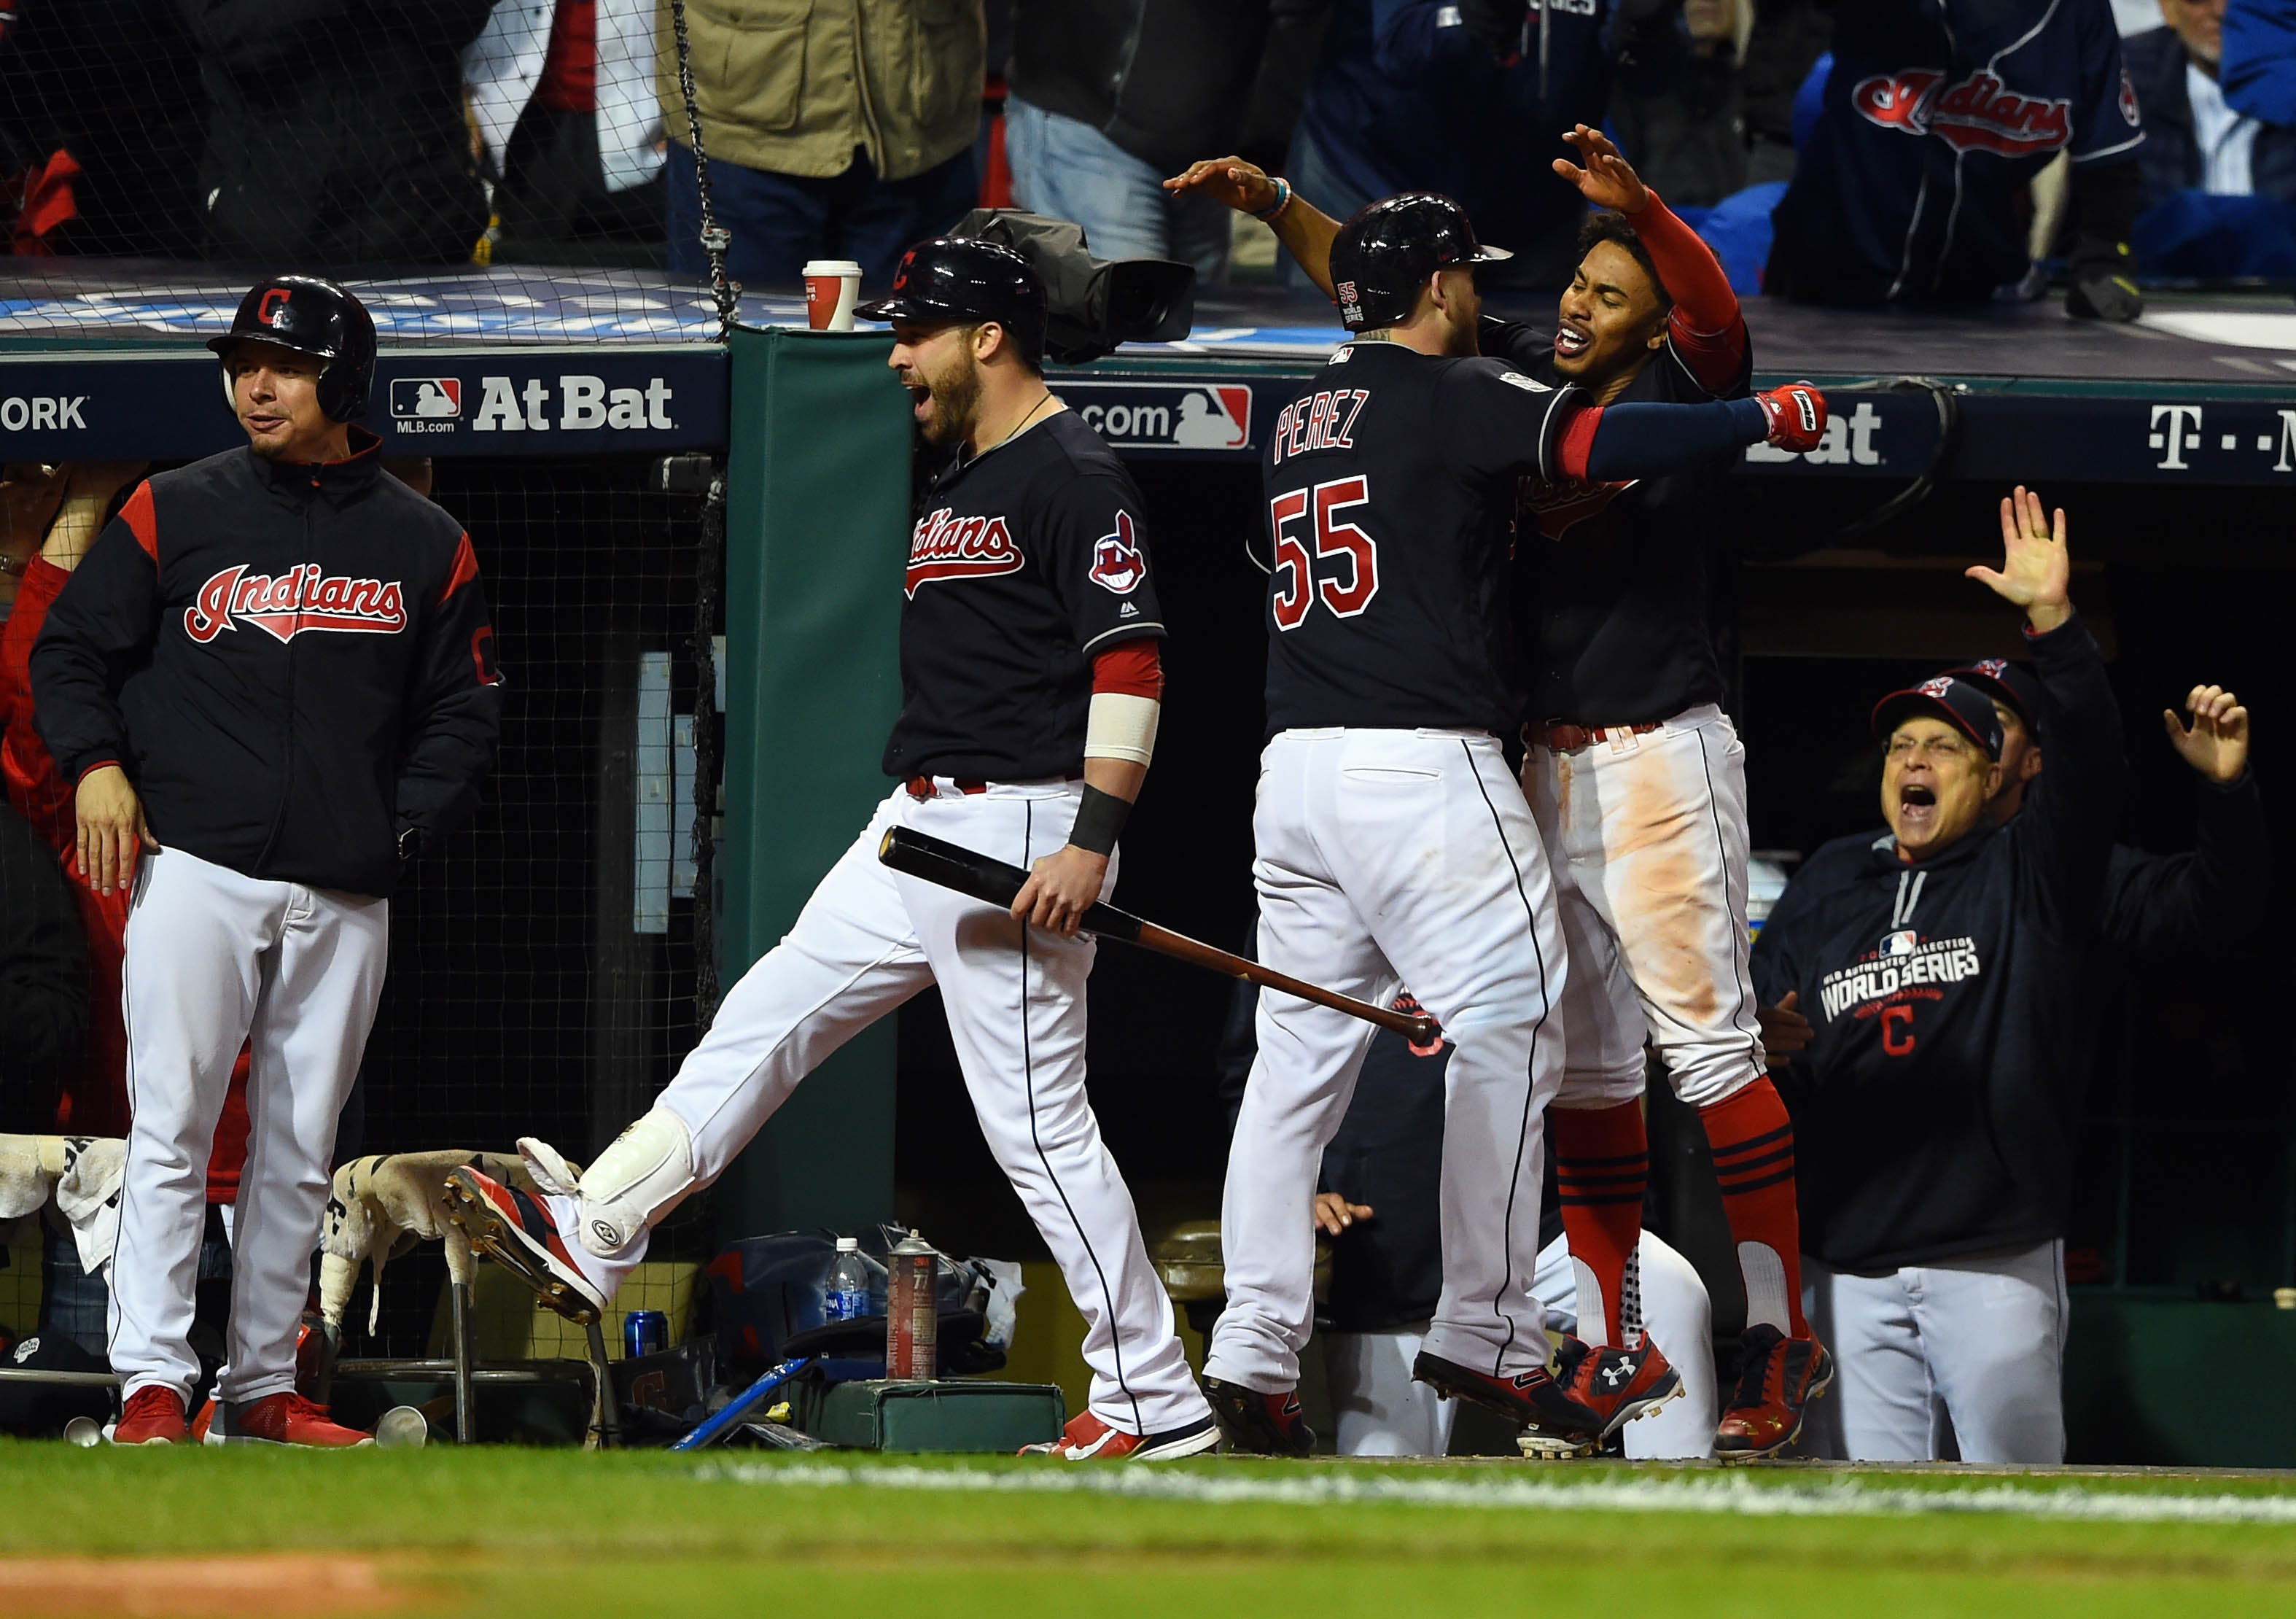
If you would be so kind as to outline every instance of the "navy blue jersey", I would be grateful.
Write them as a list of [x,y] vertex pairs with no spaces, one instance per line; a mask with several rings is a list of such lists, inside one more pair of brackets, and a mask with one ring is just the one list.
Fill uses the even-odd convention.
[[1134,638],[1163,636],[1138,491],[1113,451],[1078,415],[1063,410],[979,456],[954,460],[928,488],[913,530],[901,628],[902,711],[883,752],[883,768],[896,778],[931,774],[1011,782],[1079,774],[1095,654]]
[[1390,341],[1346,344],[1278,415],[1263,464],[1271,549],[1268,732],[1300,727],[1464,728],[1508,736],[1519,722],[1523,691],[1511,625],[1510,560],[1518,479],[1554,476],[1558,431],[1577,391],[1553,388],[1495,358],[1432,357]]
[[1812,1045],[1774,1075],[1794,1115],[1803,1251],[1840,1270],[1876,1270],[2062,1237],[2089,1054],[2080,1026],[2112,841],[2128,777],[2118,710],[2095,641],[2079,619],[2030,642],[2049,703],[2038,727],[2048,765],[2006,828],[1983,825],[1929,859],[1906,865],[1888,834],[1841,839],[1820,849],[1794,876],[1761,930],[1751,956],[1758,994],[1768,1005],[1793,990],[1815,1029]]
[[[1718,481],[1736,464],[1733,455],[1672,475],[1629,481],[1524,481],[1518,549],[1517,588],[1529,685],[1527,720],[1598,726],[1656,722],[1721,698],[1725,688],[1710,625],[1711,581],[1709,556],[1716,543]],[[1691,371],[1670,336],[1615,402],[1691,404],[1748,396],[1751,369],[1751,344],[1729,383],[1710,390]],[[1487,319],[1481,336],[1483,349],[1557,386],[1550,333]]]
[[1822,115],[1776,213],[1771,289],[1830,301],[1872,302],[1900,299],[1985,299],[2028,270],[2026,186],[2062,151],[2077,164],[2132,160],[2143,136],[2138,103],[2122,66],[2120,41],[2108,0],[1862,0],[1838,9]]

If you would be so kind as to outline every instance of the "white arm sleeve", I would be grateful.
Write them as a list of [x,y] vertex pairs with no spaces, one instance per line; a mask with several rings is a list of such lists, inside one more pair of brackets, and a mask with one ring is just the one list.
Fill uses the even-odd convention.
[[1114,758],[1145,766],[1152,757],[1160,711],[1160,703],[1153,698],[1112,692],[1095,692],[1090,698],[1084,758]]

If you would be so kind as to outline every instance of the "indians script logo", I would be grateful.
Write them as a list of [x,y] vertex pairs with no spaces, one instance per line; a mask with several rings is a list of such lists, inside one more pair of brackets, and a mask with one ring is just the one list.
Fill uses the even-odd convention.
[[318,563],[305,563],[277,576],[250,573],[243,565],[218,571],[201,587],[195,604],[185,611],[184,628],[193,641],[205,645],[242,620],[261,629],[283,643],[307,630],[390,634],[403,630],[407,621],[400,583],[326,575]]
[[1574,525],[1601,514],[1618,496],[1633,486],[1633,481],[1619,482],[1595,482],[1576,478],[1552,481],[1525,477],[1518,484],[1518,512],[1534,514],[1542,536],[1551,540],[1560,540]]
[[1090,576],[1095,582],[1119,596],[1129,595],[1146,575],[1145,561],[1136,542],[1133,519],[1120,508],[1115,517],[1115,531],[1097,539]]
[[2053,152],[2066,145],[2070,138],[2070,100],[2021,96],[2009,90],[1997,75],[1983,69],[1948,86],[1942,70],[1914,69],[1863,79],[1850,91],[1850,105],[1869,122],[1918,136],[1933,134],[1959,152],[1983,150],[2013,157]]
[[941,507],[914,525],[904,592],[912,600],[922,583],[938,579],[999,575],[1019,571],[1027,560],[1011,537],[1002,516],[955,518],[950,508]]

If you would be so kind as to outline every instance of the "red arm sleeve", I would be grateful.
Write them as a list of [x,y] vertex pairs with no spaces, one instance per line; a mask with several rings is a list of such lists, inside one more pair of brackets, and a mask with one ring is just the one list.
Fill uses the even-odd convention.
[[1162,683],[1159,642],[1152,637],[1129,640],[1097,654],[1093,661],[1093,692],[1107,692],[1160,700]]
[[1674,304],[1669,329],[1677,351],[1701,382],[1717,390],[1730,384],[1742,363],[1748,340],[1742,313],[1726,275],[1710,248],[1652,192],[1649,207],[1632,220]]

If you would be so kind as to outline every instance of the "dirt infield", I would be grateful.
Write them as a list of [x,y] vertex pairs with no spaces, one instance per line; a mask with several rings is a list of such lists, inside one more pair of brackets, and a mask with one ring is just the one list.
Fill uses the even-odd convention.
[[370,1557],[292,1554],[164,1558],[79,1557],[0,1558],[0,1612],[27,1619],[60,1619],[115,1615],[167,1619],[178,1615],[256,1615],[372,1611],[406,1605],[411,1592],[384,1586]]

